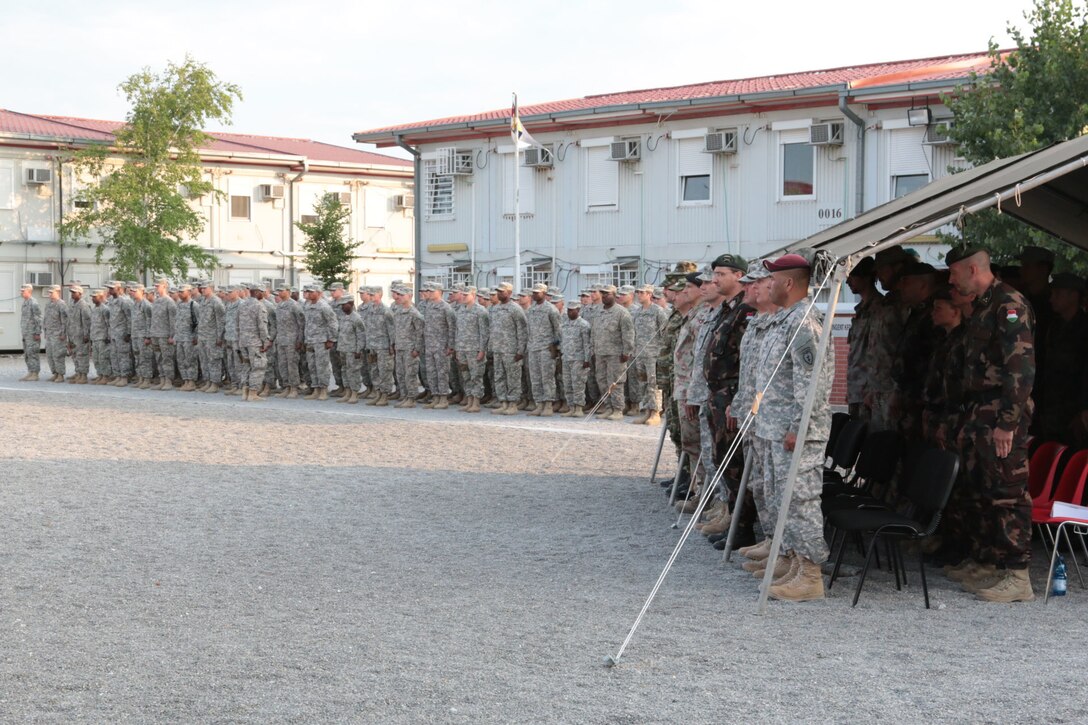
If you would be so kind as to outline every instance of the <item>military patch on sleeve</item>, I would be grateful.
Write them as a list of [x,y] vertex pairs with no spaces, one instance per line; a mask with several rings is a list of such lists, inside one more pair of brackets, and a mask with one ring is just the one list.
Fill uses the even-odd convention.
[[1016,323],[1019,319],[1019,315],[1015,308],[1010,307],[1006,309],[1005,316],[1007,322],[1011,324],[1012,323]]
[[798,356],[801,362],[808,368],[812,368],[815,361],[815,350],[813,344],[810,342],[806,342],[798,350]]

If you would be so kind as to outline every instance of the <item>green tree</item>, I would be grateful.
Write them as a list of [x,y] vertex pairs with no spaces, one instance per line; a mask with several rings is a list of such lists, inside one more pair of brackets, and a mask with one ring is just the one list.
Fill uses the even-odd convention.
[[[1071,0],[1035,0],[1034,7],[1023,15],[1030,25],[1030,36],[1011,24],[1007,28],[1017,47],[1010,52],[1002,52],[991,39],[989,44],[990,68],[984,75],[973,74],[967,85],[943,100],[955,114],[950,136],[959,143],[962,156],[973,165],[980,165],[996,159],[1025,153],[1082,135],[1088,126],[1088,8]],[[988,246],[999,263],[1013,262],[1022,246],[1034,244],[1052,249],[1056,255],[1056,269],[1088,272],[1088,255],[993,209],[967,218],[963,234],[970,241]]]
[[132,76],[119,86],[131,106],[124,125],[114,134],[115,142],[78,151],[71,161],[78,174],[98,180],[81,192],[80,199],[91,203],[64,218],[60,228],[62,242],[75,240],[97,231],[105,243],[96,250],[99,263],[108,248],[112,253],[110,262],[119,277],[134,278],[155,274],[186,277],[191,266],[207,272],[214,268],[217,258],[190,241],[203,231],[206,219],[187,199],[215,193],[212,183],[204,180],[199,152],[212,139],[201,130],[211,120],[229,123],[233,103],[242,97],[238,86],[218,80],[207,66],[187,57],[181,65],[170,63],[161,75],[146,69]]
[[295,223],[307,238],[302,247],[305,253],[303,264],[314,276],[326,285],[340,281],[346,287],[351,279],[353,252],[361,242],[353,242],[345,238],[345,228],[351,213],[350,208],[341,203],[336,193],[325,193],[314,206],[316,221],[312,223]]

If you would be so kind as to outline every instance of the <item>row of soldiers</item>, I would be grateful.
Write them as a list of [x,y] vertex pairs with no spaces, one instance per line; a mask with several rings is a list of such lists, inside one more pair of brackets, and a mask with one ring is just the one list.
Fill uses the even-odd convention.
[[[70,302],[64,302],[60,286],[50,287],[44,313],[33,298],[31,285],[24,286],[21,326],[28,374],[22,380],[38,380],[40,365],[38,352],[43,342],[53,382],[64,382],[67,355],[74,359],[75,373],[67,382],[115,385],[241,395],[244,401],[261,401],[276,390],[281,398],[336,398],[351,405],[365,399],[375,406],[413,407],[421,396],[428,408],[443,409],[458,403],[465,412],[479,412],[484,404],[498,415],[584,415],[587,404],[597,404],[599,417],[615,420],[641,412],[635,422],[653,425],[661,421],[655,365],[666,314],[663,289],[603,286],[584,289],[578,301],[565,302],[562,295],[542,284],[515,296],[509,282],[490,290],[458,285],[445,299],[441,285],[426,282],[415,305],[410,285],[394,281],[391,306],[384,305],[382,287],[362,287],[358,300],[340,284],[303,287],[302,295],[286,286],[243,284],[218,289],[208,280],[175,286],[161,278],[151,290],[136,282],[112,281],[85,300],[81,284],[69,285]],[[92,359],[98,377],[88,379]]]

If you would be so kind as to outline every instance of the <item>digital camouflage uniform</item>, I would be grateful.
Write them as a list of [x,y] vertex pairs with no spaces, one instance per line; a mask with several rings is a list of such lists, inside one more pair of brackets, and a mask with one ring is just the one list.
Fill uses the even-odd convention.
[[895,357],[903,327],[903,315],[897,302],[898,296],[892,293],[881,298],[872,305],[869,337],[867,391],[872,403],[869,427],[870,432],[898,429],[898,412],[896,406],[893,373]]
[[66,328],[68,312],[66,303],[62,300],[50,300],[46,305],[43,315],[42,324],[46,346],[47,361],[52,374],[64,376],[66,370],[67,340]]
[[165,381],[173,378],[175,371],[175,347],[169,344],[169,339],[174,335],[177,310],[177,303],[168,295],[159,295],[152,305],[152,311],[149,332],[152,343],[152,349],[155,356],[160,375]]
[[134,299],[132,301],[130,325],[135,373],[138,377],[150,380],[154,374],[154,351],[150,343],[150,328],[152,312],[152,303],[144,298],[138,301]]
[[673,365],[674,351],[679,331],[685,320],[685,316],[673,308],[669,313],[662,336],[661,345],[657,361],[657,380],[662,393],[662,408],[666,416],[666,425],[669,432],[669,436],[675,447],[678,456],[681,448],[680,426],[679,413],[673,393],[674,376]]
[[527,369],[531,385],[533,400],[538,404],[555,401],[557,397],[555,384],[556,362],[560,332],[560,315],[555,306],[546,299],[539,303],[535,302],[530,304],[526,317],[528,337],[527,342]]
[[90,367],[91,347],[91,309],[85,298],[81,298],[78,302],[71,302],[68,312],[66,333],[70,352],[75,366],[75,375],[88,375]]
[[560,346],[562,357],[562,373],[565,398],[571,406],[584,406],[586,402],[586,390],[589,370],[588,365],[592,357],[592,346],[590,326],[588,322],[579,316],[575,320],[563,319],[560,326]]
[[131,317],[133,306],[133,300],[123,293],[110,300],[110,328],[111,366],[115,376],[130,377],[133,373],[134,365],[131,342]]
[[[762,391],[757,386],[761,379],[759,367],[762,356],[762,346],[775,315],[768,313],[762,313],[750,318],[740,344],[740,365],[737,388],[730,410],[740,427],[751,413],[757,394]],[[751,492],[757,514],[765,533],[771,535],[778,510],[777,501],[767,501],[765,494],[768,487],[763,478],[761,462],[768,446],[760,442],[753,434],[745,435],[744,455],[751,457],[751,463],[747,490]]]
[[330,350],[326,348],[326,342],[336,342],[339,328],[338,317],[325,300],[319,298],[316,302],[307,301],[301,305],[303,310],[305,323],[304,331],[305,339],[305,346],[311,378],[311,386],[317,388],[327,388],[332,375],[330,359]]
[[673,393],[678,413],[682,449],[687,453],[692,463],[700,457],[700,437],[698,420],[691,421],[685,413],[685,407],[688,403],[688,393],[692,378],[694,363],[694,348],[699,332],[699,322],[704,305],[700,304],[691,308],[684,316],[683,323],[679,329],[674,349],[673,370]]
[[277,354],[278,346],[276,342],[278,334],[276,306],[267,293],[260,301],[265,310],[268,324],[269,347],[266,353],[266,364],[263,385],[274,390],[277,386],[278,359]]
[[621,356],[627,356],[629,361],[634,352],[634,326],[629,312],[618,303],[609,308],[601,307],[591,323],[591,336],[598,387],[602,396],[608,395],[608,405],[615,411],[623,412],[625,408],[626,363],[621,360]]
[[[785,434],[798,432],[805,399],[810,385],[815,382],[817,389],[806,438],[796,444],[802,447],[801,458],[783,534],[782,552],[793,552],[817,564],[827,561],[828,553],[820,504],[822,490],[824,453],[830,430],[830,395],[834,372],[834,357],[827,354],[820,370],[814,368],[822,325],[817,310],[804,317],[812,300],[805,298],[774,314],[761,344],[756,383],[756,390],[765,390],[755,422],[755,439],[759,445],[752,452],[759,457],[760,479],[763,483],[765,502],[774,502],[772,515],[778,515],[793,455],[784,445]],[[774,519],[763,522],[773,531]]]
[[657,397],[658,385],[657,372],[659,356],[661,352],[663,334],[669,318],[668,313],[658,305],[651,303],[645,308],[637,307],[631,315],[635,333],[635,345],[636,355],[632,366],[636,388],[635,391],[640,411],[660,411]]
[[110,355],[109,334],[110,326],[109,322],[110,308],[103,300],[102,304],[94,304],[91,309],[91,322],[90,331],[92,347],[93,362],[97,376],[101,378],[111,378],[113,374]]
[[875,294],[870,298],[855,305],[854,314],[847,337],[848,351],[847,366],[847,400],[851,413],[861,420],[869,421],[872,413],[865,402],[870,372],[869,358],[871,354],[872,344],[874,306],[882,304],[879,295]]
[[423,335],[424,320],[420,311],[411,305],[404,307],[396,305],[392,308],[394,327],[395,370],[398,389],[402,398],[414,398],[418,396],[420,388],[419,366],[424,344]]
[[193,300],[178,302],[175,317],[175,327],[173,335],[178,369],[183,380],[187,382],[195,382],[198,374],[198,364],[194,340],[196,339],[196,310]]
[[918,441],[922,436],[923,388],[933,349],[935,330],[931,317],[932,304],[924,303],[909,310],[908,317],[900,334],[892,368],[892,375],[895,385],[898,415],[898,428],[905,442]]
[[395,334],[392,311],[378,300],[369,304],[363,315],[366,331],[366,337],[372,381],[379,391],[389,395],[393,394],[395,388],[394,379],[394,358],[390,352]]
[[300,349],[303,345],[305,319],[300,303],[289,297],[276,303],[276,329],[277,335],[275,340],[278,375],[281,383],[297,389],[301,383],[299,365]]
[[[1027,453],[1028,431],[1033,409],[1031,394],[1035,376],[1032,311],[1023,296],[1010,286],[996,280],[974,302],[973,314],[965,322],[965,394],[967,409],[964,422],[962,455],[967,475],[968,494],[973,500],[977,536],[971,558],[983,564],[1013,569],[1027,568],[1030,557],[1031,523],[1031,500],[1027,490]],[[996,457],[993,433],[996,428],[1013,433],[1011,453],[1002,460]]]
[[421,312],[423,316],[423,335],[425,366],[427,381],[426,387],[432,395],[443,396],[450,394],[450,362],[448,351],[454,347],[456,331],[456,318],[452,306],[444,300],[428,302]]
[[354,309],[348,314],[342,314],[339,318],[339,332],[337,342],[337,351],[341,360],[341,367],[343,379],[347,389],[357,393],[362,391],[362,359],[365,354],[366,346],[365,322]]
[[493,305],[489,308],[491,321],[489,341],[494,363],[494,391],[496,399],[503,402],[517,402],[522,394],[522,363],[514,358],[526,354],[528,332],[525,313],[514,301],[508,300],[507,302]]
[[28,373],[40,373],[40,356],[42,328],[42,311],[37,301],[32,295],[28,298],[23,300],[20,317],[20,328],[23,345],[24,359]]
[[[601,398],[601,392],[597,384],[596,371],[596,366],[591,359],[591,365],[587,373],[587,401],[591,403],[595,403]],[[582,310],[580,317],[586,321],[592,329],[593,322],[603,307],[602,303],[590,303],[582,306]]]
[[267,308],[252,296],[243,300],[239,308],[238,325],[240,360],[240,377],[244,386],[249,387],[251,391],[256,392],[263,386],[267,362],[264,348],[270,343]]
[[238,311],[242,301],[238,298],[224,303],[224,339],[225,357],[224,370],[227,378],[236,388],[242,386],[239,367],[238,330]]
[[[461,378],[465,395],[480,398],[485,394],[484,378],[486,366],[486,354],[489,348],[490,336],[490,317],[487,310],[477,303],[459,305],[456,314],[456,330],[455,341],[456,359],[461,371]],[[480,361],[480,353],[485,353]]]

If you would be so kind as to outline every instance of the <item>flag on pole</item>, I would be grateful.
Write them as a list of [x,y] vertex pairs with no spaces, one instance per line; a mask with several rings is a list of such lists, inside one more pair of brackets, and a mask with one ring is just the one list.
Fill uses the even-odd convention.
[[533,138],[523,126],[519,117],[517,97],[514,93],[511,115],[511,135],[514,145],[519,149],[531,147],[543,148],[543,146]]

